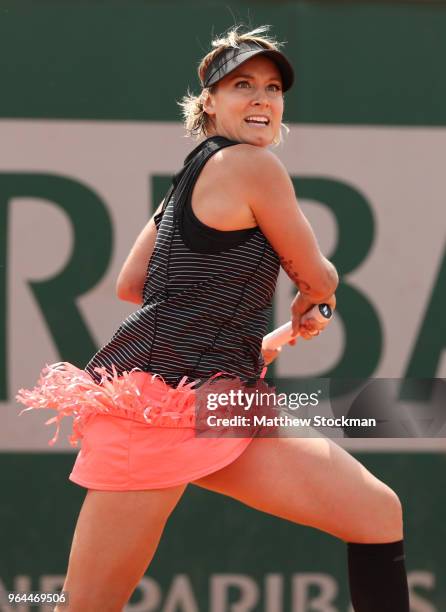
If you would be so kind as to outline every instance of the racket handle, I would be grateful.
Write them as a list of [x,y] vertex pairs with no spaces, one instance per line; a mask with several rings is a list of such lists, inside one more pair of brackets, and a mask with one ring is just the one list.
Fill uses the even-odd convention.
[[[292,323],[290,321],[277,328],[265,336],[262,343],[262,349],[267,349],[271,350],[276,349],[283,345],[288,343],[292,338],[296,338],[299,334],[297,336],[293,336],[292,331]],[[332,308],[327,304],[320,304],[315,306],[301,317],[301,323],[303,323],[307,320],[313,318],[325,327],[332,317]]]

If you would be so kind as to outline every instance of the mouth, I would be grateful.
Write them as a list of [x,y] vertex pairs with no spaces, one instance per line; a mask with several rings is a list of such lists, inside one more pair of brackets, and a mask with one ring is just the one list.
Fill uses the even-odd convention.
[[249,126],[254,127],[258,127],[263,128],[267,127],[270,123],[270,119],[268,117],[261,115],[252,115],[254,116],[249,116],[244,119],[244,120]]

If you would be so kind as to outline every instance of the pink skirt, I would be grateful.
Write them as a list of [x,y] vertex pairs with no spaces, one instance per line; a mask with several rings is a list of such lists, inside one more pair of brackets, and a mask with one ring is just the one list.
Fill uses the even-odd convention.
[[175,389],[166,383],[160,375],[134,370],[118,375],[113,367],[113,377],[103,368],[96,369],[101,373],[101,383],[95,383],[88,373],[67,362],[61,362],[45,367],[34,390],[20,389],[15,399],[27,406],[20,414],[32,409],[51,408],[56,410],[56,416],[48,420],[45,424],[57,423],[56,435],[48,442],[52,446],[57,441],[61,418],[73,416],[73,431],[69,438],[71,445],[75,447],[82,443],[69,479],[73,482],[86,488],[117,491],[157,489],[188,483],[223,468],[238,458],[252,441],[252,437],[229,437],[225,435],[209,437],[197,435],[195,402],[197,393],[193,388],[199,381],[186,384],[185,376]]

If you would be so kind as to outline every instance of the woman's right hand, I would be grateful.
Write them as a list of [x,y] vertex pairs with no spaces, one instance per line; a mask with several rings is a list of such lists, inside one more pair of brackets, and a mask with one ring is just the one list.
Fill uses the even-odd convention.
[[[297,334],[304,339],[309,340],[320,334],[319,333],[327,326],[320,323],[315,318],[310,318],[301,324],[301,319],[304,314],[313,308],[315,304],[325,303],[329,305],[334,312],[336,305],[336,298],[334,293],[330,296],[321,300],[315,301],[311,301],[307,295],[298,292],[291,305],[291,318],[293,330],[293,334],[297,336]],[[296,339],[293,339],[288,343],[292,345],[296,344]]]

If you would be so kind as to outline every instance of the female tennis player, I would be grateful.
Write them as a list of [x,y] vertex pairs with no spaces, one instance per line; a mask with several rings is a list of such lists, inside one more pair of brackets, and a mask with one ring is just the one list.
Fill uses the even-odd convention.
[[334,308],[338,277],[334,266],[322,255],[312,229],[298,205],[289,175],[269,147],[280,139],[285,92],[293,85],[294,73],[289,62],[264,27],[244,33],[237,27],[213,43],[213,50],[202,59],[198,71],[203,88],[199,96],[187,95],[182,102],[187,132],[203,138],[189,155],[158,210],[138,237],[117,280],[117,297],[140,305],[82,370],[67,362],[46,366],[34,390],[20,390],[17,398],[31,408],[53,407],[57,425],[66,414],[74,417],[71,443],[83,442],[69,479],[88,489],[75,529],[64,588],[69,594],[69,612],[121,611],[151,562],[167,519],[189,483],[227,495],[262,511],[298,523],[314,527],[346,541],[351,595],[355,612],[407,612],[409,608],[403,546],[402,509],[397,495],[340,447],[326,438],[199,437],[194,435],[194,398],[198,384],[227,372],[245,381],[263,377],[265,365],[278,355],[277,349],[262,356],[261,345],[266,330],[280,264],[299,290],[290,307],[294,333],[311,340],[322,329],[314,319],[302,324],[299,319],[315,305],[325,302]]

